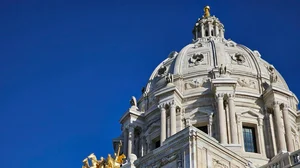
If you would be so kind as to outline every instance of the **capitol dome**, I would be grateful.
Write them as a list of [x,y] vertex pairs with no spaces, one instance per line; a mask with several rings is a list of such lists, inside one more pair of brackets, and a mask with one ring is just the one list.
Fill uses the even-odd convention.
[[[261,58],[260,52],[252,50],[243,45],[237,43],[230,39],[226,40],[224,37],[224,25],[214,16],[203,17],[204,16],[196,22],[193,32],[194,36],[193,42],[184,47],[179,53],[175,51],[171,52],[165,60],[156,67],[149,79],[146,91],[149,93],[158,90],[165,85],[162,77],[166,76],[168,73],[173,74],[174,79],[183,79],[184,83],[180,82],[175,82],[175,85],[180,85],[184,84],[184,89],[182,91],[184,95],[192,93],[185,90],[199,88],[200,90],[204,83],[208,84],[207,80],[218,77],[218,68],[222,65],[225,67],[230,77],[237,79],[238,83],[237,91],[243,91],[244,87],[252,89],[246,91],[256,94],[262,94],[265,89],[270,85],[270,74],[274,69],[274,73],[278,76],[278,82],[276,81],[277,85],[285,90],[289,90],[288,86],[278,71],[275,70],[273,66]],[[192,79],[195,77],[199,77],[196,79]],[[201,89],[204,91],[207,89]],[[195,91],[199,93],[199,90]]]
[[[224,26],[217,17],[210,15],[210,7],[205,7],[203,16],[196,21],[192,32],[194,36],[193,41],[178,52],[174,51],[156,67],[142,91],[142,95],[137,99],[133,96],[130,102],[131,106],[120,119],[122,126],[122,135],[114,140],[115,144],[121,140],[124,144],[123,151],[127,156],[136,155],[135,167],[159,167],[170,164],[166,167],[178,167],[183,164],[187,167],[208,167],[213,164],[223,167],[248,167],[250,162],[255,167],[267,167],[279,164],[281,157],[293,157],[300,156],[300,113],[297,108],[299,102],[296,96],[289,90],[288,86],[283,78],[273,65],[262,59],[260,53],[225,37],[225,31]],[[297,151],[288,156],[283,153]]]

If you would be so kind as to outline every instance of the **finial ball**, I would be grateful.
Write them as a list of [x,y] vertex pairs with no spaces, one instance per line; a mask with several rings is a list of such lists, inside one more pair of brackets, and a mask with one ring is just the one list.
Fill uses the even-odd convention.
[[205,6],[204,9],[205,10],[206,9],[210,10],[210,7],[209,6]]

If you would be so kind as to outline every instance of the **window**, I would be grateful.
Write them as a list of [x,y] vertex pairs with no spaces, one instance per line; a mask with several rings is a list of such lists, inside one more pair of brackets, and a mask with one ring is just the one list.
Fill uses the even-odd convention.
[[160,146],[160,140],[159,140],[155,142],[155,148],[161,147]]
[[153,150],[160,147],[160,141],[159,137],[152,140],[152,150]]
[[256,139],[255,132],[255,128],[251,127],[243,126],[243,131],[244,143],[244,147],[246,152],[252,152],[257,153]]
[[196,128],[198,128],[198,129],[206,133],[207,134],[208,134],[208,130],[207,126],[201,126]]
[[211,30],[211,36],[214,36],[214,32],[215,31]]
[[209,33],[207,29],[205,32],[205,36],[209,36]]

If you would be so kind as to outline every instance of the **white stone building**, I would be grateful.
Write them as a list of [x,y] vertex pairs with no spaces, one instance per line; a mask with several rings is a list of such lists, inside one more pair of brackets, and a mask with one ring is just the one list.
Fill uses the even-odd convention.
[[284,79],[274,67],[262,59],[259,52],[248,48],[224,37],[224,25],[214,16],[210,16],[209,7],[205,7],[204,14],[196,23],[193,30],[194,38],[192,43],[187,45],[179,52],[174,51],[161,63],[155,69],[151,75],[147,84],[143,89],[141,97],[137,100],[133,96],[131,102],[131,108],[121,117],[122,133],[114,142],[123,141],[123,153],[129,157],[127,163],[122,167],[129,167],[146,168],[150,167],[179,168],[194,168],[217,167],[225,168],[248,167],[300,167],[300,113],[298,109],[298,99],[289,89]]

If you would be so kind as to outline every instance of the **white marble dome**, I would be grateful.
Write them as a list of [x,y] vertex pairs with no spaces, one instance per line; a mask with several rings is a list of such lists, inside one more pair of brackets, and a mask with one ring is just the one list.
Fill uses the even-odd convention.
[[[250,49],[229,39],[227,40],[217,32],[215,35],[204,36],[202,37],[195,37],[193,42],[184,47],[179,53],[175,51],[171,52],[165,60],[157,66],[150,77],[145,91],[148,93],[158,90],[165,86],[166,81],[164,77],[169,73],[174,75],[175,85],[184,85],[183,89],[179,90],[183,92],[190,89],[201,88],[202,86],[202,91],[206,91],[205,86],[206,84],[209,89],[209,79],[218,77],[218,68],[223,64],[226,68],[229,76],[238,80],[238,85],[237,90],[242,90],[245,86],[249,92],[249,87],[253,93],[260,94],[270,85],[270,72],[274,67],[263,59],[258,51]],[[285,90],[289,90],[288,86],[282,76],[274,69],[276,74],[278,77],[277,85]],[[212,16],[212,22],[217,21],[221,24],[216,17]],[[178,78],[183,79],[183,82],[176,82]],[[196,24],[199,22],[205,22],[206,20],[200,19]],[[216,31],[213,28],[212,31]]]

